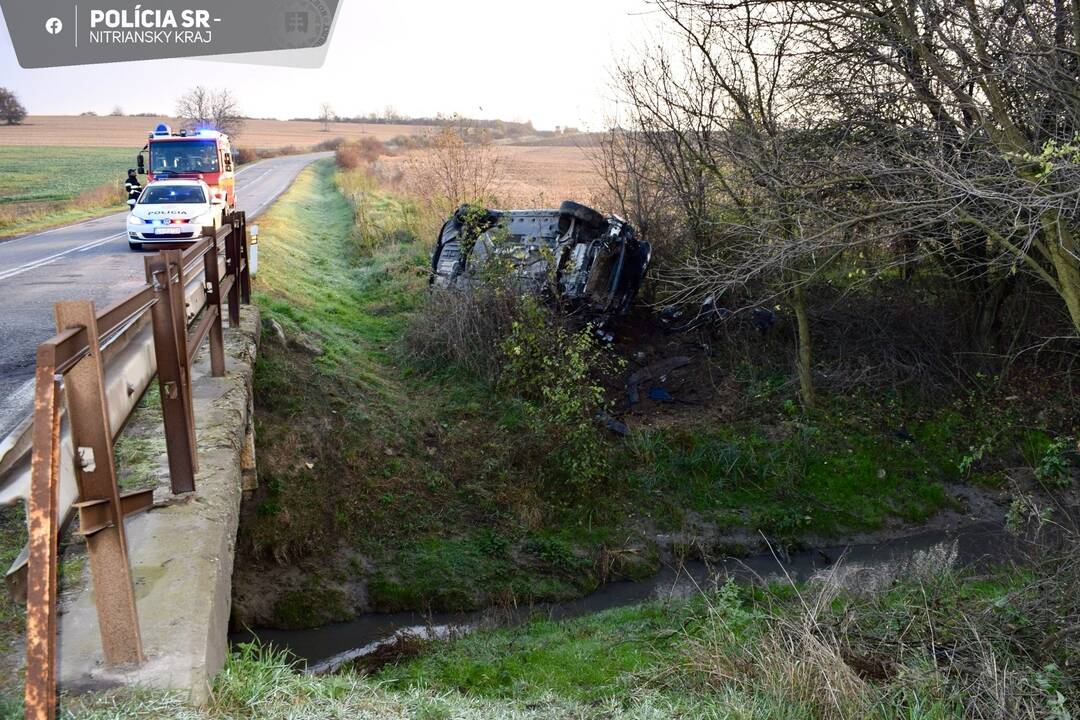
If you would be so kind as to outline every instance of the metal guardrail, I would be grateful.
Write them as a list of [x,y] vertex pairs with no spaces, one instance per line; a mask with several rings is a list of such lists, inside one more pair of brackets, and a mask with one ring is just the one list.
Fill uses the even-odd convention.
[[57,547],[59,534],[77,511],[80,534],[86,538],[105,663],[111,665],[138,663],[144,660],[123,519],[153,506],[152,490],[121,494],[117,482],[112,444],[156,373],[159,383],[172,493],[193,493],[198,463],[191,389],[191,366],[200,347],[209,338],[212,375],[226,374],[222,314],[226,298],[230,325],[238,325],[240,304],[250,302],[249,248],[245,215],[239,212],[212,237],[206,237],[183,250],[175,246],[145,258],[146,286],[98,313],[90,301],[68,301],[55,304],[57,335],[38,346],[33,414],[0,444],[0,506],[25,500],[30,543],[6,575],[12,595],[26,598],[26,649],[25,718],[39,720],[56,716]]

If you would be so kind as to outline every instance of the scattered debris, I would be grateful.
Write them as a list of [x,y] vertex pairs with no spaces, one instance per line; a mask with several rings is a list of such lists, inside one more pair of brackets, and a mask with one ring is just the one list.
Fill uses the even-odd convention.
[[649,391],[649,398],[652,400],[662,402],[675,402],[674,398],[666,388],[662,387],[652,387]]
[[624,423],[612,417],[606,413],[601,412],[597,414],[596,418],[605,425],[605,427],[620,436],[626,436],[630,433],[628,426]]
[[308,337],[302,334],[290,339],[289,346],[313,356],[321,356],[325,351]]
[[271,334],[271,339],[286,347],[288,344],[287,336],[281,323],[272,318],[267,320],[267,324]]
[[672,371],[690,364],[691,360],[688,356],[675,356],[658,362],[640,369],[631,374],[627,382],[627,390],[630,406],[640,402],[639,386],[644,382],[665,376]]

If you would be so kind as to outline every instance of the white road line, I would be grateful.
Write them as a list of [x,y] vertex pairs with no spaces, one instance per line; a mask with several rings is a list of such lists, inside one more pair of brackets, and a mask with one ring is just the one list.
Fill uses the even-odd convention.
[[126,234],[127,233],[118,233],[120,234],[108,237],[92,243],[92,244],[83,246],[78,249],[78,252],[82,253],[86,252],[106,243]]
[[250,186],[256,183],[261,180],[272,172],[273,172],[273,168],[267,170],[257,177],[245,183],[245,188],[250,188]]
[[[30,239],[37,238],[54,233],[71,230],[83,226],[99,221],[108,219],[112,217],[111,215],[94,218],[70,225],[66,225],[32,234],[10,239],[2,242],[7,245]],[[124,214],[122,211],[115,214]]]
[[70,254],[74,252],[93,247],[108,241],[125,235],[125,233],[118,233],[108,237],[98,239],[34,261],[25,264],[0,273],[0,280],[5,280],[16,276],[28,271],[41,267]]

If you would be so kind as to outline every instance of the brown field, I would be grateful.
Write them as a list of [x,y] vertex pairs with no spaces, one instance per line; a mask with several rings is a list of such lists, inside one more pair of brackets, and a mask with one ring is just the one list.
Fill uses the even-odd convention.
[[[492,191],[501,207],[557,207],[562,200],[571,199],[593,205],[603,211],[610,211],[603,200],[604,184],[588,154],[589,148],[538,146],[516,146],[499,144],[495,150],[499,158],[498,178]],[[396,168],[406,169],[409,158],[429,151],[416,150],[383,159],[378,162],[392,174]]]
[[542,207],[557,207],[562,200],[571,199],[589,204],[602,205],[599,199],[604,189],[603,182],[588,154],[589,150],[576,147],[525,147],[508,146],[499,148],[503,164],[503,174],[496,186],[496,195],[507,205]]
[[[167,117],[60,116],[31,116],[21,125],[0,125],[0,145],[19,146],[127,147],[141,146],[145,142],[146,134],[160,122],[167,122],[178,128],[180,124]],[[370,137],[383,141],[402,135],[416,135],[428,132],[432,128],[415,125],[331,123],[328,132],[322,132],[322,122],[263,120],[247,120],[242,131],[232,139],[235,147],[270,149],[292,145],[301,148],[307,148],[329,139],[340,137],[351,139]]]

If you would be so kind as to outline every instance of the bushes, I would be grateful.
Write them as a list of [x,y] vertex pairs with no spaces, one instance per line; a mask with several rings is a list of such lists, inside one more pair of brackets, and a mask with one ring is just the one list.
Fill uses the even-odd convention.
[[501,392],[519,397],[525,406],[525,416],[535,441],[549,444],[551,448],[545,480],[551,485],[571,486],[584,491],[602,480],[609,466],[608,453],[595,418],[605,406],[604,390],[592,380],[595,374],[611,365],[589,326],[573,332],[556,322],[549,312],[529,296],[519,298],[520,313],[512,323],[510,332],[500,344],[500,353],[504,360],[499,379]]
[[467,375],[495,384],[503,363],[498,351],[500,342],[508,336],[517,313],[519,300],[509,288],[492,283],[484,283],[475,287],[452,290],[433,288],[420,311],[411,320],[405,334],[405,349],[412,363],[422,370],[431,372],[453,367]]
[[376,180],[372,177],[367,168],[338,172],[335,176],[335,183],[352,208],[354,224],[353,240],[361,254],[368,255],[378,249],[396,243],[411,242],[430,231],[430,218],[423,215],[413,202],[393,197],[381,191]]
[[[248,148],[236,147],[233,151],[233,158],[236,165],[242,165],[266,159],[283,156],[301,154],[309,151],[308,148],[300,147],[293,145],[288,145],[275,148]],[[321,149],[316,145],[315,150]]]
[[613,363],[595,338],[590,326],[575,331],[566,327],[534,297],[520,294],[506,278],[490,277],[472,287],[452,290],[433,289],[421,311],[412,318],[405,337],[405,347],[411,363],[428,373],[453,370],[486,383],[504,402],[518,406],[512,414],[521,419],[522,428],[512,440],[530,446],[529,456],[542,458],[538,473],[545,488],[571,488],[584,493],[602,481],[609,467],[608,450],[595,416],[605,408],[604,391],[593,379],[601,372],[612,370]]
[[381,142],[373,138],[364,138],[358,141],[350,142],[338,142],[335,147],[335,161],[339,168],[346,170],[354,170],[363,165],[372,163],[382,155],[386,154],[386,148]]

